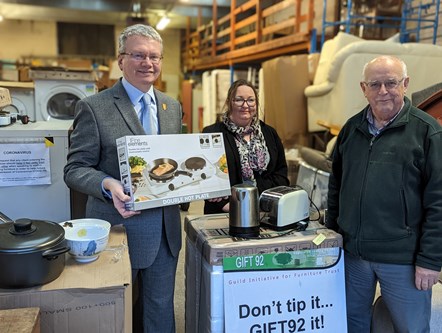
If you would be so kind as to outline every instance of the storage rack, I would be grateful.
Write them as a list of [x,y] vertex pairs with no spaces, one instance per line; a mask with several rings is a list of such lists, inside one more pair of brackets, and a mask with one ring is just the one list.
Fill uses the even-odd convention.
[[298,53],[308,53],[311,46],[311,34],[313,29],[314,11],[314,0],[277,0],[273,1],[251,0],[232,0],[230,13],[222,17],[218,17],[216,4],[213,8],[213,17],[211,22],[205,25],[199,24],[195,31],[191,31],[189,17],[188,27],[182,39],[182,56],[183,71],[188,72],[223,67],[231,67],[235,65],[262,61],[279,55]]
[[364,15],[355,10],[358,5],[370,3],[366,0],[349,0],[341,2],[342,12],[341,18],[336,21],[327,21],[327,0],[323,0],[323,13],[322,24],[321,47],[325,41],[326,35],[326,29],[329,27],[334,27],[349,33],[356,28],[360,33],[362,29],[369,28],[393,28],[399,30],[399,39],[401,43],[413,41],[416,42],[421,42],[421,32],[426,29],[430,30],[431,34],[430,38],[433,44],[436,44],[439,12],[440,10],[440,0],[406,0],[402,1],[401,15],[393,16],[382,16]]
[[401,21],[400,40],[402,42],[407,42],[411,41],[414,33],[416,43],[417,42],[421,41],[421,31],[427,29],[432,32],[431,40],[433,44],[436,44],[437,38],[437,31],[439,23],[438,17],[440,10],[440,0],[424,1],[412,1],[408,0],[404,2],[403,13],[404,20]]

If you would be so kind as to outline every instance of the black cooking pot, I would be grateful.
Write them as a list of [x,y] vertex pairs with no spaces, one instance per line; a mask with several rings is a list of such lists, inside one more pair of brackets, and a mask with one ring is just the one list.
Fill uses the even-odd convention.
[[0,288],[26,288],[44,284],[54,280],[61,274],[65,266],[65,253],[69,251],[69,247],[65,246],[64,228],[56,223],[42,220],[20,219],[13,221],[0,212],[0,265],[2,272],[0,275]]

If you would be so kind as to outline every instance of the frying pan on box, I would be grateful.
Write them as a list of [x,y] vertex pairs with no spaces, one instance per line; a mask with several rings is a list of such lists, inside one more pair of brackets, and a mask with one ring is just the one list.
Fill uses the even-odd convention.
[[[158,158],[160,159],[156,159],[150,164],[150,168],[148,171],[149,177],[152,179],[159,181],[164,181],[169,180],[173,178],[178,175],[186,175],[190,177],[192,176],[192,173],[185,171],[177,170],[178,168],[178,164],[175,160],[168,158]],[[171,165],[172,167],[170,170],[160,175],[158,175],[154,172],[162,165],[167,163]]]

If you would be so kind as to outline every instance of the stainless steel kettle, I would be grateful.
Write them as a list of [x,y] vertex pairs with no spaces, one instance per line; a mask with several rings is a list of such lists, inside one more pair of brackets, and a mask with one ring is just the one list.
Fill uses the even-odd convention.
[[231,236],[247,238],[255,237],[259,236],[260,221],[259,220],[259,196],[257,187],[246,184],[233,185],[229,205],[229,233]]

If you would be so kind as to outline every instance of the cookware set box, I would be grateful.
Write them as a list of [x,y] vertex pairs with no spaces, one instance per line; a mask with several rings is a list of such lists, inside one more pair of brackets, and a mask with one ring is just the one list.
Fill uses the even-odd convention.
[[179,204],[199,200],[221,197],[230,195],[231,189],[228,173],[222,133],[209,133],[207,134],[192,134],[127,136],[117,139],[117,145],[121,178],[125,191],[132,199],[127,204],[128,209],[139,210],[163,206]]

